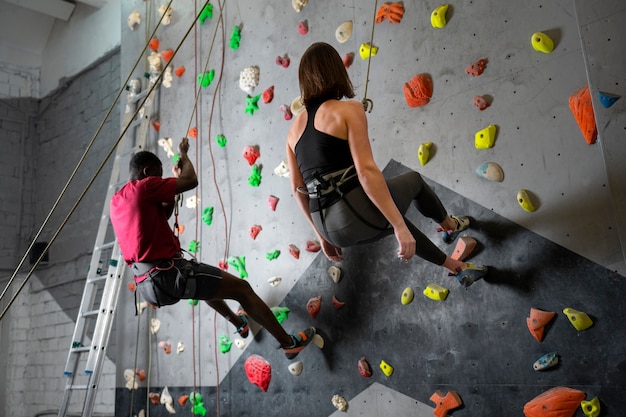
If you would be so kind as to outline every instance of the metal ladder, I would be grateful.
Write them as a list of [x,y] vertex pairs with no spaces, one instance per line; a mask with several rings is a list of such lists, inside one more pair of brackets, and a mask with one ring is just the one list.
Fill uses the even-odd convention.
[[[117,190],[126,182],[127,178],[120,178],[120,171],[122,160],[126,161],[135,152],[144,149],[150,123],[152,109],[158,89],[141,89],[142,80],[138,78],[129,82],[127,102],[123,126],[128,126],[124,137],[117,146],[111,176],[89,268],[64,373],[67,378],[58,417],[66,417],[73,391],[83,392],[84,399],[82,417],[90,417],[93,411],[100,378],[106,357],[106,352],[113,324],[119,292],[128,268],[123,259],[110,222],[110,200]],[[83,372],[77,372],[80,363],[84,363]],[[144,104],[137,112],[138,103]],[[107,271],[102,267],[108,263]],[[143,101],[147,94],[151,96]]]

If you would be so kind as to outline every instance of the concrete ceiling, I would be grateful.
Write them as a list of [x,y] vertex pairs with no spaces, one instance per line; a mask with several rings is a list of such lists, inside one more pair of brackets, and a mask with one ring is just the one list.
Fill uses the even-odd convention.
[[29,68],[39,68],[41,64],[41,57],[56,21],[69,22],[72,17],[77,3],[82,3],[93,8],[100,8],[106,5],[109,0],[0,0],[0,46],[0,63]]

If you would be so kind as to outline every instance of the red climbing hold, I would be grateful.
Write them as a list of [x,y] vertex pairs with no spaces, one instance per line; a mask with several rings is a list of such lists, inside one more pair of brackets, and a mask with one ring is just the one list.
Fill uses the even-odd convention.
[[151,124],[152,126],[156,132],[159,132],[160,128],[160,121],[156,120],[152,121]]
[[248,161],[249,165],[252,166],[260,156],[260,153],[256,147],[252,146],[246,146],[244,149],[242,154],[244,158]]
[[307,310],[313,319],[314,318],[315,318],[319,312],[321,307],[322,295],[311,298],[306,305]]
[[263,228],[259,225],[254,225],[250,227],[249,233],[253,240],[255,240],[258,235],[262,229]]
[[481,111],[485,109],[490,105],[488,101],[482,96],[475,96],[473,100],[474,106],[476,106]]
[[539,395],[525,405],[523,410],[525,417],[572,417],[576,412],[581,403],[587,395],[581,391],[566,387],[555,387]]
[[158,405],[160,400],[160,395],[161,394],[152,392],[153,393],[149,393],[149,398],[152,404],[154,405]]
[[160,53],[165,62],[169,62],[172,59],[174,52],[172,49],[169,49],[165,50]]
[[474,76],[480,76],[483,72],[487,64],[487,60],[483,58],[476,61],[470,64],[466,69],[466,73],[471,75]]
[[278,56],[276,59],[276,64],[281,66],[285,68],[288,68],[290,64],[290,58],[286,55],[282,56],[284,57]]
[[190,138],[197,139],[197,136],[198,132],[196,127],[189,128],[187,136]]
[[227,261],[222,259],[218,261],[218,268],[222,270],[228,270],[228,265]]
[[184,66],[179,66],[181,67],[177,67],[174,72],[175,72],[175,75],[180,78],[184,74],[185,70],[186,70]]
[[291,120],[293,116],[293,114],[289,105],[281,105],[279,109],[280,109],[281,112],[283,112],[285,121],[286,120]]
[[359,360],[357,364],[358,370],[361,375],[366,378],[368,378],[372,376],[371,369],[369,364],[364,356],[359,359]]
[[272,85],[263,92],[262,95],[263,102],[266,104],[270,103],[273,99],[274,95],[274,86]]
[[310,240],[306,242],[306,246],[305,250],[308,252],[314,252],[312,253],[319,252],[321,249],[321,247],[319,243],[314,241],[310,241]]
[[343,62],[345,68],[349,68],[352,64],[353,63],[355,54],[352,52],[351,52],[344,55]]
[[156,38],[152,38],[149,42],[149,47],[151,50],[156,52],[158,50],[159,44],[159,40]]
[[300,34],[301,35],[305,35],[309,32],[308,21],[306,20],[303,21],[299,22],[298,27],[298,31]]
[[244,368],[249,381],[253,384],[258,386],[263,392],[267,392],[271,378],[271,364],[265,359],[259,355],[253,354],[245,360]]
[[276,210],[277,204],[279,200],[279,198],[273,195],[270,195],[268,198],[268,204],[271,210],[274,211]]
[[292,244],[291,244],[289,246],[289,251],[292,256],[296,259],[299,259],[300,254],[300,250],[296,245]]
[[588,85],[585,85],[573,94],[569,99],[569,106],[585,140],[590,145],[595,143],[597,139],[597,130],[590,92]]
[[427,104],[432,96],[433,90],[432,80],[429,74],[423,73],[414,76],[411,80],[404,84],[404,93],[406,101],[409,107],[418,107]]
[[335,295],[333,295],[332,300],[333,307],[336,309],[340,309],[344,307],[345,306],[345,302],[343,302],[338,299],[337,299]]

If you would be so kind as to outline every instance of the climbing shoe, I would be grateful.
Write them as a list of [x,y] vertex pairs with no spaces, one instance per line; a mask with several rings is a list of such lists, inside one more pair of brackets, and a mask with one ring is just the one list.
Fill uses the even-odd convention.
[[450,217],[455,221],[456,225],[455,230],[445,230],[441,228],[437,228],[437,231],[441,233],[441,236],[444,243],[448,244],[452,243],[461,232],[465,230],[469,227],[470,221],[468,217],[464,216],[457,216],[451,215]]
[[237,328],[235,333],[237,333],[243,338],[247,338],[249,331],[248,315],[247,314],[244,310],[237,310],[237,315],[242,319],[243,323],[239,328]]
[[467,288],[476,281],[480,280],[487,275],[488,271],[488,267],[484,266],[477,266],[472,263],[467,263],[466,268],[457,270],[457,274],[448,274],[451,276],[455,276],[461,285]]
[[288,347],[282,347],[287,358],[291,360],[295,358],[312,340],[316,333],[316,329],[314,327],[310,327],[305,330],[291,335],[293,341],[293,345]]

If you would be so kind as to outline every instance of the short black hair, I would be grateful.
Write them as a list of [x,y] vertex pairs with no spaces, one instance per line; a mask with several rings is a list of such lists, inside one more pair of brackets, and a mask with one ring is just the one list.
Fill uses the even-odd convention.
[[145,167],[156,166],[161,166],[162,162],[161,161],[156,154],[148,151],[139,151],[132,156],[129,165],[129,171],[131,176],[137,176]]

